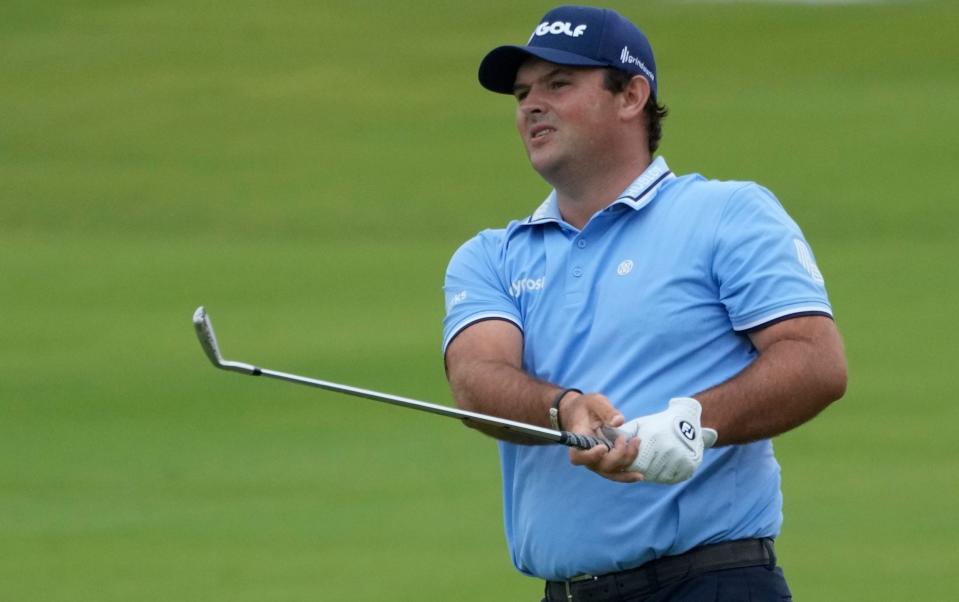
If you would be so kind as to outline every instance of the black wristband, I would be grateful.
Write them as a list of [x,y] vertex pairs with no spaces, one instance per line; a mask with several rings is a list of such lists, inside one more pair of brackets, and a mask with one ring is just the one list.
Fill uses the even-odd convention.
[[563,398],[570,392],[574,392],[582,394],[581,390],[574,388],[566,388],[559,392],[554,399],[549,410],[549,418],[552,428],[556,430],[562,430],[562,427],[559,414],[559,406]]

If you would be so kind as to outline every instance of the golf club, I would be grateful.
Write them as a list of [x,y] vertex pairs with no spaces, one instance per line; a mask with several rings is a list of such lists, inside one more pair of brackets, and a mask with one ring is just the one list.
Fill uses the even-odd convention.
[[389,394],[258,367],[247,363],[224,360],[218,345],[211,321],[203,306],[199,306],[193,316],[193,324],[200,343],[207,356],[214,366],[221,369],[254,376],[264,376],[373,400],[476,423],[522,434],[539,440],[556,443],[580,449],[589,449],[598,445],[604,445],[609,449],[610,443],[604,439],[562,431],[554,430],[533,425]]

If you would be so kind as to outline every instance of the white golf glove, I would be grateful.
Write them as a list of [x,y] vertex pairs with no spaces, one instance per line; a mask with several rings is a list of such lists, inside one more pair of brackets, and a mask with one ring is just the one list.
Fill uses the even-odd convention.
[[626,471],[640,471],[648,482],[672,484],[689,479],[702,462],[704,449],[712,447],[718,436],[716,430],[700,427],[701,405],[696,399],[685,397],[671,398],[667,409],[662,412],[637,418],[618,428],[619,433],[628,438],[636,437],[640,439],[639,453],[635,461]]

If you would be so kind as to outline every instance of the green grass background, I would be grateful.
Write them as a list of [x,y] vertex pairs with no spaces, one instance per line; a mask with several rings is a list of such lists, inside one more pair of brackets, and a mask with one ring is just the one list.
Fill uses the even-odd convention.
[[[0,10],[0,600],[92,601],[149,600],[537,600],[540,584],[513,571],[504,546],[495,444],[451,421],[342,396],[215,372],[201,354],[188,320],[197,304],[208,306],[229,358],[448,404],[439,350],[444,266],[458,244],[478,230],[529,213],[548,190],[528,167],[512,127],[513,101],[483,92],[474,81],[477,62],[494,44],[523,41],[549,4],[539,2],[63,1],[4,0]],[[954,1],[839,5],[610,1],[647,30],[657,51],[662,99],[671,107],[662,151],[676,171],[758,181],[775,190],[815,247],[848,348],[852,376],[846,398],[810,424],[777,440],[787,500],[779,553],[798,600],[947,600],[959,596],[957,417],[957,262],[956,135],[959,130],[959,7]]]

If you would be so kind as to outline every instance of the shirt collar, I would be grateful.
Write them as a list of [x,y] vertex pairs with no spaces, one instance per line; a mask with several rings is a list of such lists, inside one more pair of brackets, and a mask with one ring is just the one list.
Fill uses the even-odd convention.
[[[670,170],[663,157],[657,157],[640,176],[635,179],[606,209],[608,210],[614,206],[620,204],[625,205],[635,210],[639,210],[652,201],[663,182],[676,177]],[[562,222],[556,199],[556,193],[554,189],[532,215],[522,223],[530,225],[552,222]]]

